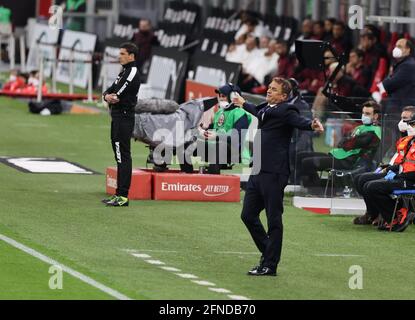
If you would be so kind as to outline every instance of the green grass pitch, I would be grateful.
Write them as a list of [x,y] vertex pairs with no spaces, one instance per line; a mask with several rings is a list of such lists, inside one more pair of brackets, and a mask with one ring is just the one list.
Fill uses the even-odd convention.
[[[415,234],[412,225],[402,234],[379,232],[371,227],[351,225],[351,217],[320,216],[292,207],[291,199],[287,197],[284,218],[284,241],[282,258],[276,278],[254,278],[246,276],[246,272],[258,262],[259,255],[248,233],[240,219],[241,203],[216,203],[133,201],[128,208],[106,208],[99,202],[105,195],[105,175],[84,176],[80,175],[26,174],[0,163],[0,233],[42,253],[133,299],[229,299],[227,294],[214,292],[203,286],[131,255],[125,248],[150,255],[153,259],[209,282],[234,294],[253,299],[413,299],[415,295],[415,275],[411,268],[415,265]],[[0,98],[0,156],[47,156],[63,158],[102,173],[114,162],[109,140],[109,119],[108,115],[92,116],[65,115],[45,117],[29,114],[26,103],[6,98]],[[108,299],[112,297],[64,273],[62,290],[49,290],[48,265],[0,241],[0,299]],[[350,267],[361,266],[363,274],[363,289],[349,289]],[[134,166],[143,166],[148,153],[143,144],[133,143]]]

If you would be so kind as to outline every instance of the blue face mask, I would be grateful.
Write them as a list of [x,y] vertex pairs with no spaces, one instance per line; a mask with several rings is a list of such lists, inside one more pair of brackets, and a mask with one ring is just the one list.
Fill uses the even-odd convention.
[[364,115],[363,114],[361,120],[364,125],[371,125],[372,123],[373,122],[371,117]]

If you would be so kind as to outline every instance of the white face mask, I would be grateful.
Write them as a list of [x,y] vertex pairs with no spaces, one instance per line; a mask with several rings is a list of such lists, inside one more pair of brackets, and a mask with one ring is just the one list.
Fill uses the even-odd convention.
[[402,57],[403,55],[403,53],[401,49],[397,47],[396,46],[393,50],[392,54],[393,58],[397,59]]
[[29,78],[28,80],[28,84],[34,86],[38,86],[39,84],[39,80],[35,78]]
[[230,104],[226,101],[219,101],[219,107],[222,109],[226,109],[229,105]]
[[408,136],[415,136],[415,128],[409,125],[408,124],[408,128],[407,130]]
[[368,116],[364,115],[363,114],[361,120],[364,125],[368,125],[372,124],[372,118]]
[[398,123],[398,125],[399,131],[404,133],[405,131],[406,133],[409,127],[407,123],[402,120]]

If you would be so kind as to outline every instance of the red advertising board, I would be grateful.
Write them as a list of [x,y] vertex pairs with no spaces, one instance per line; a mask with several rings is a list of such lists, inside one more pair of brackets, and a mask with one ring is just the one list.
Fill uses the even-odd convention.
[[185,95],[186,101],[197,99],[205,97],[212,97],[216,96],[216,95],[215,91],[216,87],[208,85],[193,81],[188,79],[187,81],[186,79],[186,84]]
[[238,176],[228,175],[191,174],[174,173],[153,173],[153,200],[170,200],[193,201],[222,202],[240,202],[240,179]]
[[[129,194],[129,199],[134,200],[152,200],[152,173],[148,172],[138,169],[133,169],[130,189]],[[117,185],[117,169],[114,167],[109,167],[106,171],[106,190],[107,194],[114,195],[116,191]]]

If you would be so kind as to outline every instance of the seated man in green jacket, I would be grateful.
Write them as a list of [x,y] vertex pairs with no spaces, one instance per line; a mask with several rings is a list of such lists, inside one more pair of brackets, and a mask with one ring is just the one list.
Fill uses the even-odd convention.
[[[246,160],[249,161],[249,150],[245,146],[245,140],[246,132],[252,120],[251,115],[241,108],[232,103],[232,98],[236,95],[240,95],[242,90],[237,86],[229,83],[216,89],[219,104],[219,109],[214,115],[212,122],[208,127],[201,127],[200,131],[201,135],[197,142],[197,156],[201,156],[202,160],[209,163],[206,173],[213,174],[220,174],[220,170],[227,167],[230,163],[239,163]],[[194,168],[190,165],[186,164],[181,166],[183,171],[192,172]]]
[[380,144],[381,136],[381,129],[378,123],[380,111],[379,105],[373,101],[368,101],[363,104],[362,115],[362,125],[355,128],[351,135],[342,139],[337,148],[332,149],[328,154],[315,152],[306,152],[298,154],[298,163],[300,163],[300,173],[302,181],[304,187],[318,187],[322,186],[318,173],[319,171],[335,169],[342,170],[349,170],[358,166],[362,166],[366,167],[367,171],[371,171],[371,163]]

